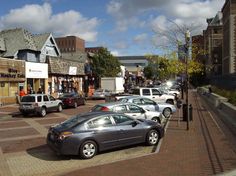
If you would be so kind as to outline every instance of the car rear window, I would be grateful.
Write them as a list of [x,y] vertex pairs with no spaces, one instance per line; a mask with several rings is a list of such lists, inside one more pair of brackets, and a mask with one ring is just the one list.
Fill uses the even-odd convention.
[[35,96],[23,96],[21,100],[21,102],[35,102]]

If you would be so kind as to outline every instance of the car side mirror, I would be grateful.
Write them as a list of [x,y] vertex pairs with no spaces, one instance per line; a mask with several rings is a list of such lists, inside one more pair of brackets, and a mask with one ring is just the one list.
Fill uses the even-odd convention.
[[143,109],[141,109],[141,113],[145,113],[146,111]]
[[134,120],[131,124],[133,128],[134,127],[138,124],[138,122]]

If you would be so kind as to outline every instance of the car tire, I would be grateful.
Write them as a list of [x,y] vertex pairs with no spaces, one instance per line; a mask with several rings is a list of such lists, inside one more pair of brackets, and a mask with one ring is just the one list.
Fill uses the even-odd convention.
[[94,157],[96,155],[97,151],[97,145],[94,141],[90,140],[83,142],[80,148],[80,149],[79,153],[81,158],[85,159],[89,159]]
[[146,141],[147,145],[152,146],[152,145],[156,145],[158,143],[159,139],[159,134],[157,130],[152,129],[152,130],[149,131],[147,135]]
[[62,104],[59,104],[57,110],[59,112],[63,111],[62,110]]
[[163,110],[163,114],[165,118],[169,118],[171,116],[172,112],[170,108],[166,108]]
[[78,106],[77,102],[75,100],[74,104],[74,108],[77,108]]
[[160,118],[158,117],[154,117],[150,120],[160,123],[161,123]]
[[44,107],[42,107],[40,113],[39,113],[41,117],[45,117],[47,113],[46,110],[46,108]]

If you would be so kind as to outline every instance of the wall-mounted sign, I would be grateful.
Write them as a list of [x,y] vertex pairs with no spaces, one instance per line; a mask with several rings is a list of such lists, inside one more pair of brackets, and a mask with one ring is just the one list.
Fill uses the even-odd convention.
[[77,67],[74,67],[70,66],[69,69],[69,75],[76,75],[77,71]]
[[25,68],[26,78],[48,78],[48,64],[40,63],[25,62]]

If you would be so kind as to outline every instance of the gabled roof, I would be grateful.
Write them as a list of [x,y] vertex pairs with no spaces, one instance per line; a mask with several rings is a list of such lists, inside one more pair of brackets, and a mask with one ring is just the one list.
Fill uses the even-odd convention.
[[41,50],[43,47],[45,43],[50,36],[52,34],[48,33],[43,34],[33,35],[33,38],[36,46],[39,51],[41,51]]
[[14,57],[16,53],[20,50],[26,49],[30,50],[37,51],[37,49],[34,41],[32,35],[28,31],[21,28],[18,28],[14,29],[4,30],[0,32],[0,38],[4,38],[5,42],[6,52],[5,52],[1,55],[4,57]]

